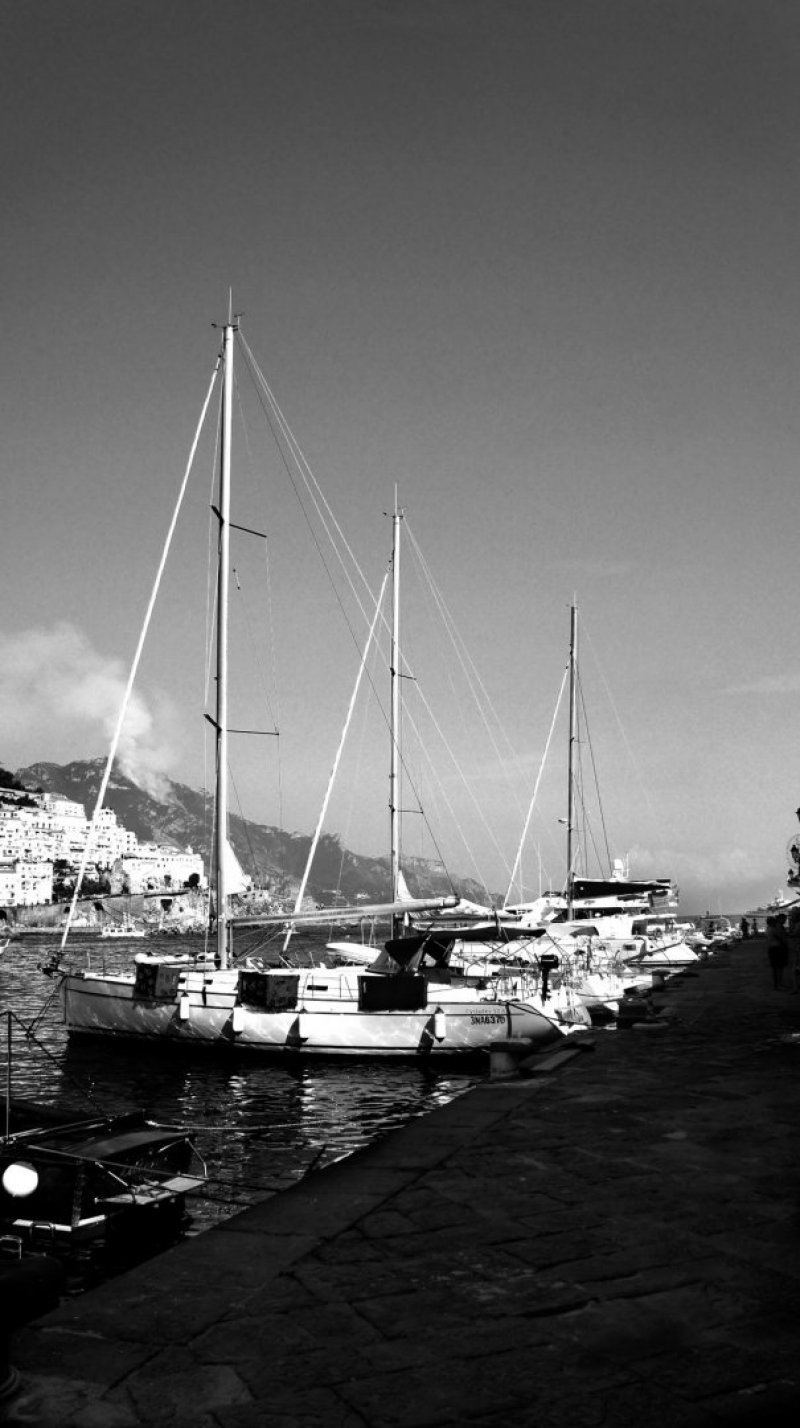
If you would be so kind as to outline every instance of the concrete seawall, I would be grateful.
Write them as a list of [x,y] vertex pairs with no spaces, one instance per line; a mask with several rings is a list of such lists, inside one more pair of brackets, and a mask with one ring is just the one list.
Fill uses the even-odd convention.
[[595,1047],[549,1075],[480,1085],[466,1095],[351,1157],[28,1326],[11,1346],[24,1390],[6,1406],[4,1422],[91,1428],[170,1424],[206,1428],[309,1425],[381,1428],[442,1424],[536,1424],[540,1428],[667,1424],[672,1428],[796,1421],[800,1392],[797,1346],[800,1323],[800,996],[773,991],[763,941],[749,941],[722,952],[660,997],[676,1014],[664,1026],[595,1034]]

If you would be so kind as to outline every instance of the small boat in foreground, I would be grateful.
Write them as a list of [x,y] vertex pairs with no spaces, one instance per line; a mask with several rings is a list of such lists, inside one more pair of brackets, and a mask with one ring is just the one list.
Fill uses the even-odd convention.
[[6,1108],[6,1130],[0,1146],[0,1231],[19,1238],[23,1246],[56,1253],[90,1244],[132,1252],[136,1244],[163,1244],[177,1237],[185,1216],[185,1196],[205,1184],[205,1169],[186,1133],[151,1126],[142,1110],[110,1117],[55,1111],[50,1108],[12,1100]]
[[[138,1259],[178,1237],[185,1218],[185,1196],[205,1184],[207,1170],[185,1130],[153,1125],[141,1109],[108,1116],[94,1104],[91,1109],[53,1106],[16,1098],[12,1095],[13,1025],[19,1020],[9,1008],[2,1015],[7,1024],[4,1104],[0,1104],[0,1234],[19,1256],[32,1250],[62,1257],[81,1247],[101,1248],[118,1258]],[[25,1039],[37,1041],[27,1026]]]

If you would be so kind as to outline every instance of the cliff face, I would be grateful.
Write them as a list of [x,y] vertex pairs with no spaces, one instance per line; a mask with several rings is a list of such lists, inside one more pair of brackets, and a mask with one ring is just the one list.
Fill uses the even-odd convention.
[[[208,869],[210,863],[213,820],[213,799],[208,793],[168,780],[164,799],[156,799],[114,767],[104,802],[140,840],[188,846],[201,853]],[[277,895],[289,896],[297,887],[304,870],[312,835],[293,833],[230,816],[231,843],[242,866],[258,885],[269,885]],[[348,852],[335,836],[323,835],[317,849],[307,892],[318,902],[330,901],[330,889],[338,888],[348,902],[362,894],[372,901],[388,900],[390,892],[389,858],[372,858]],[[59,765],[42,761],[16,771],[16,777],[27,788],[57,793],[83,804],[90,818],[95,806],[105,767],[104,758]],[[404,870],[410,890],[415,896],[446,895],[454,890],[469,899],[484,902],[487,892],[473,880],[449,879],[438,864],[415,858]]]

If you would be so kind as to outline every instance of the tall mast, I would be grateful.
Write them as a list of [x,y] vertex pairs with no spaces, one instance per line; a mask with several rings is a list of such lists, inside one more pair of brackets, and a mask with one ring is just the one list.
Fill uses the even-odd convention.
[[[393,520],[393,552],[392,556],[393,588],[392,624],[390,664],[391,686],[391,750],[390,773],[390,838],[391,900],[396,903],[399,894],[400,874],[399,822],[400,818],[399,772],[400,701],[399,640],[400,603],[399,598],[400,550],[400,524],[402,517],[397,501],[396,487]],[[392,936],[396,935],[398,919],[393,913],[392,920]]]
[[573,889],[574,881],[573,858],[573,838],[575,818],[574,770],[575,747],[577,736],[576,664],[577,658],[577,607],[573,596],[573,603],[570,609],[569,691],[568,789],[567,820],[567,915],[571,920],[573,911]]
[[230,515],[231,425],[232,404],[234,323],[230,318],[224,329],[223,354],[223,397],[219,501],[219,531],[217,617],[216,770],[216,844],[215,848],[217,907],[217,961],[222,968],[228,966],[228,908],[226,878],[228,823],[228,615]]

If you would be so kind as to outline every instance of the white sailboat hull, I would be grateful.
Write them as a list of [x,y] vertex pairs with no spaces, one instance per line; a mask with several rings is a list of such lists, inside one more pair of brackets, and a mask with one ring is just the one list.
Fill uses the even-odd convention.
[[90,972],[65,974],[62,985],[65,1023],[71,1033],[167,1043],[227,1045],[249,1051],[311,1055],[450,1057],[486,1050],[496,1039],[525,1036],[540,1045],[558,1040],[565,1033],[555,1017],[531,999],[483,999],[469,987],[430,986],[427,1005],[419,1009],[364,1010],[358,1003],[357,968],[348,977],[331,976],[328,971],[302,972],[296,1005],[280,1010],[242,1005],[237,971],[185,971],[173,996],[161,998],[138,995],[134,975],[109,976]]

